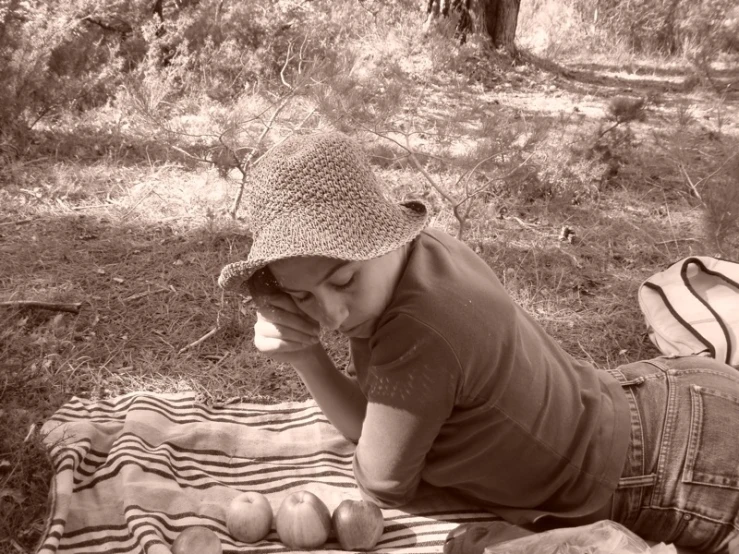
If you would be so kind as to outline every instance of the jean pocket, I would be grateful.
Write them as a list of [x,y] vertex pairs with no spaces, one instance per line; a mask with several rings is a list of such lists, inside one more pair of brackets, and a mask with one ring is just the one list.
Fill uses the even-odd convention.
[[689,440],[682,482],[739,490],[739,464],[737,464],[737,450],[733,445],[736,439],[736,431],[739,427],[739,399],[722,391],[695,385],[690,387],[691,403],[691,414]]

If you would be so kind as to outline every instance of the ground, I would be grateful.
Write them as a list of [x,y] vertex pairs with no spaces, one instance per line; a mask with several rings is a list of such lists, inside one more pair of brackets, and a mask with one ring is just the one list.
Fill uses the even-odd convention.
[[[37,158],[5,157],[0,173],[0,412],[0,552],[31,552],[43,529],[50,470],[37,433],[43,421],[72,396],[102,398],[136,390],[163,391],[195,389],[207,397],[261,396],[281,400],[306,398],[306,391],[293,372],[260,356],[251,345],[254,308],[250,300],[222,294],[216,283],[221,266],[247,254],[251,236],[243,221],[227,215],[240,181],[157,150],[157,146],[130,148],[112,138],[85,131],[76,137],[63,136],[52,128],[37,137]],[[574,59],[552,63],[531,56],[503,67],[474,55],[455,75],[438,75],[412,85],[427,91],[414,106],[416,117],[430,123],[453,107],[457,117],[474,125],[486,117],[545,135],[527,166],[535,169],[490,187],[473,208],[463,238],[497,271],[508,290],[572,354],[606,368],[659,354],[648,338],[636,297],[639,284],[648,276],[686,255],[703,254],[739,259],[736,231],[728,221],[717,229],[717,222],[732,205],[731,190],[712,202],[708,184],[727,182],[735,187],[738,173],[730,174],[739,143],[739,71],[717,66],[710,80],[696,78],[691,66],[675,62],[673,67],[631,61],[631,67]],[[438,208],[434,224],[456,234],[459,225],[446,203],[408,163],[384,163],[377,157],[377,169],[394,197],[423,194]],[[416,147],[430,156],[421,159],[431,177],[442,183],[451,181],[431,154],[454,156],[496,129],[478,129],[442,143],[432,135],[418,135]],[[609,130],[615,97],[644,99],[642,114]],[[347,361],[346,343],[339,336],[327,335],[324,339],[339,367]],[[24,300],[57,304],[46,310],[18,304]],[[524,150],[528,134],[518,132]],[[575,234],[562,236],[565,226]]]

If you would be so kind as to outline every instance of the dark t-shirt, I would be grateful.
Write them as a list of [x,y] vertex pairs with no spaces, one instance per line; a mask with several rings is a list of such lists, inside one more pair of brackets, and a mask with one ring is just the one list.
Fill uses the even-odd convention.
[[407,264],[391,302],[370,340],[351,339],[352,363],[360,386],[369,403],[354,460],[355,475],[362,493],[385,506],[401,505],[411,500],[421,479],[434,486],[453,488],[485,508],[515,523],[529,522],[546,513],[570,518],[590,514],[605,504],[613,492],[621,474],[629,439],[630,419],[627,398],[615,378],[569,355],[528,315],[512,301],[490,267],[463,243],[439,230],[426,230],[412,243]]

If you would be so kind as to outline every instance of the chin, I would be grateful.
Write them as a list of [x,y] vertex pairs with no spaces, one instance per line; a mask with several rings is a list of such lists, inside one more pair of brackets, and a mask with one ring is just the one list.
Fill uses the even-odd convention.
[[369,321],[354,327],[343,333],[346,336],[350,338],[363,339],[367,339],[371,337],[374,331],[374,321]]

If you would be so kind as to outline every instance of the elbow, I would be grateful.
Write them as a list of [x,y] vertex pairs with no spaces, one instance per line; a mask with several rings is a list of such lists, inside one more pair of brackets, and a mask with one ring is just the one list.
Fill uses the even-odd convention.
[[361,495],[363,499],[373,502],[382,508],[396,508],[408,504],[414,497],[420,480],[418,477],[414,478],[409,482],[404,482],[386,475],[370,475],[362,470],[355,458],[354,469],[355,478]]
[[410,498],[406,498],[405,496],[399,496],[395,494],[378,494],[377,492],[373,492],[360,486],[359,488],[362,499],[371,502],[384,509],[389,509],[402,507],[410,502]]

